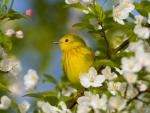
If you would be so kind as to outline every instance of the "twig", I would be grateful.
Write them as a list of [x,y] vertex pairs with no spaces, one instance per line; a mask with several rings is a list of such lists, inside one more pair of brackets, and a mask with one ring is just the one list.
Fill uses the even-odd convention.
[[135,99],[142,102],[146,104],[148,103],[148,102],[138,98],[139,99]]
[[124,98],[126,98],[127,94],[128,86],[129,86],[127,82],[126,88],[124,94]]
[[[110,49],[109,42],[106,35],[103,24],[100,20],[98,16],[97,17],[96,8],[94,12],[95,14],[96,19],[97,18],[98,23],[102,28],[100,31],[100,35],[104,38],[106,45],[107,51],[106,49],[107,58],[111,59],[111,53]],[[96,0],[93,0],[93,5],[95,9],[96,6]]]
[[113,53],[116,53],[121,50],[125,48],[129,43],[129,39],[128,39],[124,41],[119,47],[115,48]]
[[74,107],[77,102],[77,99],[82,96],[83,96],[84,92],[84,90],[79,90],[75,96],[73,97],[74,98],[68,101],[69,105],[68,108],[71,109]]
[[150,93],[150,89],[147,89],[147,90],[139,92],[138,93],[136,96],[131,99],[127,101],[127,105],[129,105],[132,101],[136,100],[140,100],[140,101],[142,100],[138,98],[141,94],[148,93]]
[[107,38],[102,24],[101,25],[102,29],[101,32],[103,33],[102,37],[104,38],[106,44],[107,50],[106,49],[107,56],[110,60],[111,58],[111,53],[109,43]]

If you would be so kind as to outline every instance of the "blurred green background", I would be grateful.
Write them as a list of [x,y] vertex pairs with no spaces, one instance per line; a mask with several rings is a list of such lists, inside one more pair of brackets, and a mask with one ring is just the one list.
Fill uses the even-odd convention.
[[[62,74],[60,59],[61,53],[58,46],[51,43],[54,41],[58,41],[61,36],[65,34],[72,33],[74,33],[80,35],[93,50],[96,50],[95,42],[88,32],[86,30],[82,30],[75,28],[72,27],[72,25],[78,22],[82,17],[83,12],[80,10],[73,9],[67,8],[65,6],[65,0],[15,0],[14,3],[13,8],[18,11],[22,13],[24,13],[27,9],[31,8],[33,13],[33,14],[30,20],[21,19],[19,20],[14,21],[10,21],[3,25],[3,28],[6,29],[13,28],[17,30],[23,30],[24,34],[24,38],[22,39],[13,39],[13,49],[12,53],[16,55],[19,60],[21,61],[22,67],[22,71],[21,75],[25,75],[28,69],[35,69],[38,73],[41,78],[42,74],[46,73],[52,75],[58,80],[60,75]],[[105,10],[107,10],[111,9],[113,5],[116,1],[110,0],[96,0],[102,5]],[[52,85],[48,84],[39,83],[38,88],[37,86],[37,91],[42,91],[48,88],[52,89]],[[21,81],[23,81],[23,76],[21,76]]]
[[[15,41],[16,41],[14,45],[13,52],[14,53],[18,56],[21,61],[23,68],[23,74],[30,68],[36,69],[39,72],[54,74],[57,79],[61,72],[60,69],[60,52],[58,46],[59,45],[53,45],[52,43],[53,41],[57,41],[62,35],[69,33],[75,33],[80,34],[84,38],[86,37],[88,43],[90,42],[87,37],[89,37],[88,33],[85,31],[80,31],[76,28],[72,28],[72,25],[76,23],[80,19],[83,12],[82,12],[78,10],[73,10],[69,8],[65,8],[65,0],[15,0],[13,7],[14,8],[18,11],[23,12],[30,7],[33,11],[33,13],[31,21],[24,20],[23,18],[20,22],[20,20],[15,24],[18,28],[16,29],[21,29],[23,30],[25,35],[24,39]],[[111,8],[113,3],[113,0],[97,0],[102,3],[104,8],[106,9]]]

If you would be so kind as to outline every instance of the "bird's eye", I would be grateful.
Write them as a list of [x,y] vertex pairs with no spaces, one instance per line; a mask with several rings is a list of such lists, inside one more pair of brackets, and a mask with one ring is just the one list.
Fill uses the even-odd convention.
[[65,42],[68,42],[70,40],[66,39],[65,38]]

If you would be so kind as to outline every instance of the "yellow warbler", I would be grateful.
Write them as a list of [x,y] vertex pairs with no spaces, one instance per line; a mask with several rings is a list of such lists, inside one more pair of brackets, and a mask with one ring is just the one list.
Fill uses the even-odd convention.
[[61,58],[62,64],[63,69],[65,74],[66,74],[68,78],[71,82],[76,84],[79,83],[79,77],[80,73],[84,73],[88,71],[89,67],[92,66],[92,65],[94,61],[94,54],[92,50],[88,47],[86,45],[84,41],[78,36],[71,34],[63,36],[59,41],[59,44],[62,54]]

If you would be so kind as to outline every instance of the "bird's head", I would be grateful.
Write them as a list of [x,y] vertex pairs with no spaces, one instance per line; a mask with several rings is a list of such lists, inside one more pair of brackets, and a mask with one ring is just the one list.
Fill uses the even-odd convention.
[[78,36],[77,35],[69,34],[67,35],[65,35],[62,37],[61,38],[59,41],[59,45],[62,52],[63,50],[63,52],[69,50],[83,46],[86,46],[85,42]]

